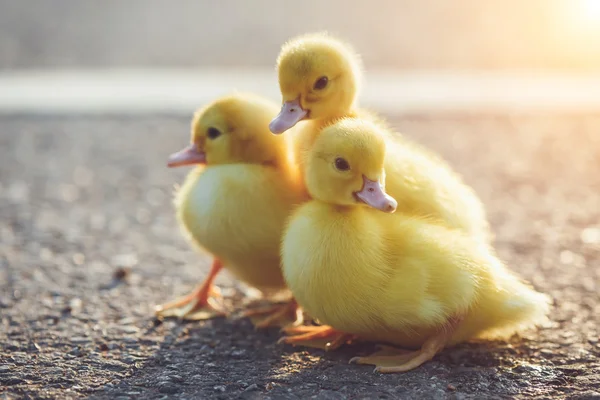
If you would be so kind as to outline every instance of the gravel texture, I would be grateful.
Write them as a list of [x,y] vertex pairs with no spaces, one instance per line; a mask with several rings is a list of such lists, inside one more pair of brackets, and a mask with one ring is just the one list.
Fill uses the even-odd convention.
[[[371,366],[347,365],[352,355],[368,353],[368,345],[328,353],[276,344],[278,331],[256,332],[248,321],[239,319],[186,323],[154,321],[152,306],[189,291],[207,271],[209,259],[193,252],[178,233],[171,204],[172,185],[182,180],[186,169],[170,170],[165,167],[166,156],[187,142],[189,118],[171,117],[64,117],[0,116],[0,398],[68,398],[90,397],[95,399],[160,398],[326,399],[419,398],[557,398],[600,399],[600,298],[600,115],[448,116],[401,116],[393,119],[395,127],[443,154],[477,190],[487,206],[500,256],[539,290],[551,295],[555,302],[551,324],[507,343],[472,343],[449,349],[421,368],[402,375],[374,375]],[[235,283],[223,274],[217,281],[228,296],[238,293]]]

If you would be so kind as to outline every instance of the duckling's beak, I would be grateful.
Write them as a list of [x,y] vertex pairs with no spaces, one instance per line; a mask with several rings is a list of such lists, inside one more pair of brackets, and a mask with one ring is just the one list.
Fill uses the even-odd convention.
[[269,128],[273,134],[280,134],[291,128],[300,121],[305,118],[308,114],[307,110],[302,109],[299,98],[295,100],[284,102],[280,112],[270,123]]
[[177,152],[170,155],[167,162],[168,167],[176,167],[188,165],[201,164],[206,164],[206,157],[205,153],[198,148],[197,144],[192,143],[185,148]]
[[379,181],[372,181],[363,175],[363,187],[359,192],[355,192],[356,197],[361,201],[374,208],[383,211],[387,213],[391,213],[395,212],[398,204],[396,200],[385,192]]

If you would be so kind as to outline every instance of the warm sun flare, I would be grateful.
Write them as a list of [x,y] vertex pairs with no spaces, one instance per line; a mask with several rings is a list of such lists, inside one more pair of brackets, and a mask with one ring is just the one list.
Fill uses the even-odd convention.
[[581,0],[582,5],[581,6],[582,17],[588,20],[596,22],[600,24],[600,0]]
[[579,40],[583,40],[587,46],[590,41],[597,41],[600,37],[600,0],[559,0],[561,7],[557,9],[559,18],[567,23],[561,27],[579,35]]

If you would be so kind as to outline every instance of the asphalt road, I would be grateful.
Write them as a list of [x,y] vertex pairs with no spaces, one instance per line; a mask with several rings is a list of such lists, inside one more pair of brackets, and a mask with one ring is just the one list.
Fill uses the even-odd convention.
[[[68,117],[1,116],[0,124],[0,398],[92,398],[96,399],[155,398],[317,398],[321,399],[400,398],[600,398],[600,298],[600,115],[524,116],[399,116],[392,120],[401,131],[443,154],[475,188],[486,204],[495,233],[498,252],[508,265],[556,300],[551,325],[506,343],[473,343],[446,350],[426,366],[402,375],[375,375],[370,366],[347,365],[352,355],[367,353],[369,347],[353,347],[329,353],[277,345],[278,331],[255,332],[247,320],[216,320],[202,323],[154,322],[151,307],[190,290],[207,272],[208,259],[191,250],[177,231],[171,201],[172,185],[181,181],[186,171],[166,169],[165,157],[187,141],[189,120],[177,117]],[[228,295],[238,294],[235,283],[223,274],[218,281]],[[113,279],[123,269],[131,272],[122,280]]]

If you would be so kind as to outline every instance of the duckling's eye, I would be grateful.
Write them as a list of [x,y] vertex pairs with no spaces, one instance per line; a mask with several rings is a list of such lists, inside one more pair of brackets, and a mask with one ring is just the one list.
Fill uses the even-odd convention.
[[221,134],[221,132],[217,129],[213,127],[209,127],[207,131],[207,135],[209,139],[214,139],[220,136]]
[[347,160],[343,159],[345,158],[337,157],[334,162],[335,168],[339,170],[340,171],[346,171],[350,169],[350,166]]
[[328,82],[328,78],[325,76],[321,76],[323,77],[318,78],[315,83],[313,87],[316,90],[321,90],[323,89],[327,86]]

